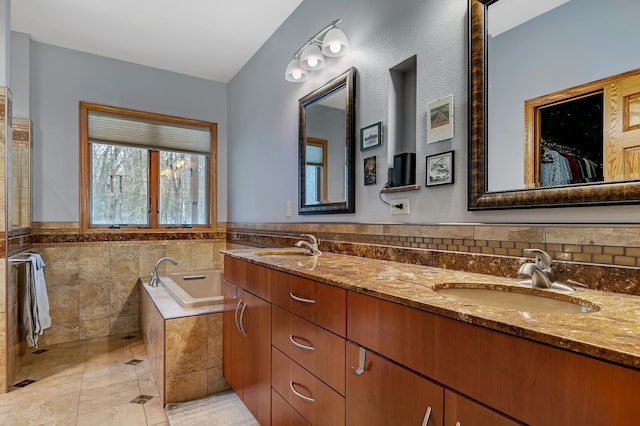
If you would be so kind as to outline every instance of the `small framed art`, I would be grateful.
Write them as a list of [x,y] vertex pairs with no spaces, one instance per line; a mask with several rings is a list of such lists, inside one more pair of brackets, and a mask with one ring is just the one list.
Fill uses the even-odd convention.
[[454,117],[453,110],[453,95],[449,95],[429,103],[427,109],[427,143],[433,143],[453,138],[453,121]]
[[360,147],[361,151],[371,149],[382,145],[382,124],[383,123],[379,122],[360,129]]
[[426,186],[431,186],[447,184],[452,184],[454,181],[454,151],[449,151],[444,153],[428,156],[426,158]]
[[377,180],[377,157],[375,156],[364,159],[364,185],[371,185],[376,184]]

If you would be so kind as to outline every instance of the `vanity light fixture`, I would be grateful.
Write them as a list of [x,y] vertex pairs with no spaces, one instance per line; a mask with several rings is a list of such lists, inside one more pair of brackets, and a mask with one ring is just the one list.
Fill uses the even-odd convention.
[[336,26],[341,22],[341,19],[337,19],[317,33],[295,52],[285,71],[285,77],[287,81],[294,82],[302,82],[307,80],[309,76],[309,71],[316,70],[323,68],[325,64],[325,57],[337,57],[345,55],[349,49],[349,42],[344,32]]

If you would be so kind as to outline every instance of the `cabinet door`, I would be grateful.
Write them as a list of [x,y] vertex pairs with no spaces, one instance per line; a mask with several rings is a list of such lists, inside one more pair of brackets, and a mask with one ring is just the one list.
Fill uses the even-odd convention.
[[634,75],[613,82],[605,87],[605,111],[604,115],[605,129],[604,158],[604,173],[605,181],[612,180],[630,180],[640,178],[640,76]]
[[[346,404],[346,425],[418,425],[443,426],[444,392],[442,387],[411,371],[371,351],[365,353],[364,371],[357,376],[351,368],[358,370],[360,361],[360,347],[350,341],[347,345],[346,364]],[[431,412],[426,423],[427,412]]]
[[243,397],[242,390],[242,336],[237,326],[237,315],[242,294],[242,290],[235,285],[225,281],[223,283],[223,295],[224,299],[223,312],[223,374],[225,379],[242,400]]
[[239,315],[239,324],[245,334],[242,338],[243,344],[242,364],[243,384],[243,401],[260,424],[270,424],[270,406],[271,394],[270,390],[271,380],[271,304],[245,291],[241,297],[242,306]]
[[517,426],[521,424],[502,415],[456,393],[446,389],[445,394],[445,426]]

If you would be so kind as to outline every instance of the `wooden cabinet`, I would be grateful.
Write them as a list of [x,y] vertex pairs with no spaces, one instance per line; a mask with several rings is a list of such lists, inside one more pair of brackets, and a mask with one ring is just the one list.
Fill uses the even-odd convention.
[[469,398],[526,424],[537,425],[562,425],[583,424],[607,426],[614,424],[640,424],[640,412],[637,408],[637,397],[640,393],[640,371],[596,359],[488,329],[358,293],[348,292],[348,325],[347,338],[375,351]]
[[286,402],[311,424],[316,425],[336,426],[344,424],[345,414],[345,398],[316,377],[277,349],[273,347],[272,358],[273,390],[283,397]]
[[[271,375],[271,306],[268,302],[245,290],[238,285],[225,281],[223,285],[224,306],[223,317],[223,369],[224,377],[254,416],[263,425],[270,424],[271,418],[271,397],[270,393]],[[237,277],[246,277],[246,271],[240,272],[243,268],[234,268],[234,274],[229,275],[240,281],[240,285],[245,284]]]
[[272,306],[272,345],[283,353],[326,383],[343,396],[345,392],[345,375],[342,367],[345,362],[345,339],[326,330],[312,323],[294,315],[278,307]]
[[[352,342],[347,343],[346,367],[346,421],[347,425],[410,425],[443,426],[444,394],[443,387],[371,351],[366,351]],[[359,371],[361,356],[364,356],[364,371]]]
[[346,299],[346,290],[296,276],[273,271],[271,280],[272,320],[272,390],[279,398],[273,397],[272,424],[289,423],[297,424],[297,414],[312,425],[339,425],[345,422],[345,384],[344,367],[345,359]]
[[243,291],[236,286],[224,280],[222,289],[224,298],[223,319],[223,376],[227,382],[242,400],[243,395],[242,376],[242,336],[241,332],[237,329],[237,317],[240,306],[239,302],[238,293]]
[[[462,426],[565,425],[587,425],[640,424],[637,400],[640,393],[640,371],[427,312],[422,310],[226,257],[224,291],[224,376],[262,425],[346,424],[351,425],[422,424],[430,407],[428,425]],[[352,369],[360,368],[361,347],[366,348],[363,374],[355,375]]]
[[444,426],[519,426],[521,424],[506,417],[463,396],[449,390],[445,390],[445,407]]
[[272,303],[304,319],[314,323],[340,336],[344,336],[346,329],[346,290],[335,287],[315,281],[289,274],[273,271],[271,277],[271,299]]
[[284,426],[312,426],[309,422],[280,396],[275,390],[272,390],[272,421],[271,425]]

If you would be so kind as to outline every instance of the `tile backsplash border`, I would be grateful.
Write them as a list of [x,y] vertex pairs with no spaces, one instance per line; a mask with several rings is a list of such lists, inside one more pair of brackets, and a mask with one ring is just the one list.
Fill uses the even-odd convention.
[[272,223],[227,223],[227,243],[250,246],[292,246],[302,233],[311,233],[319,237],[321,250],[336,253],[510,277],[516,277],[517,268],[531,255],[523,253],[525,248],[540,248],[551,254],[558,264],[557,277],[562,281],[569,279],[584,283],[593,289],[640,295],[640,226],[628,225],[592,225],[454,224],[432,225],[408,224],[302,223],[292,224]]

